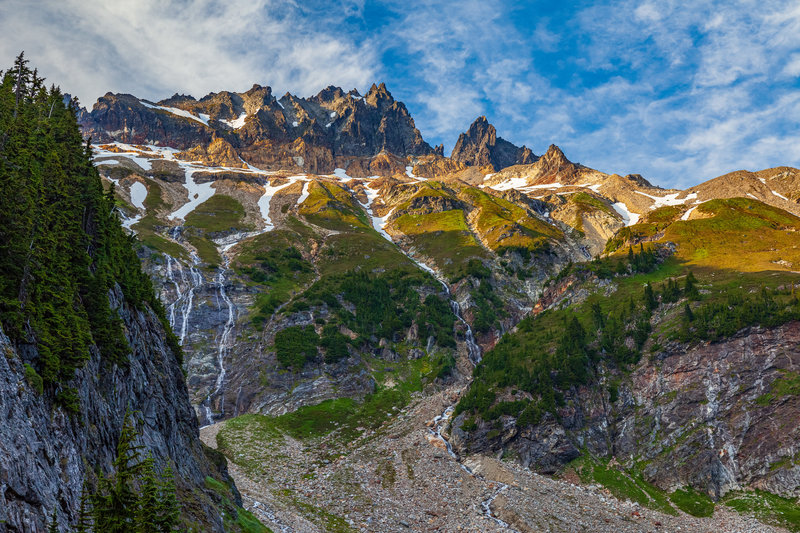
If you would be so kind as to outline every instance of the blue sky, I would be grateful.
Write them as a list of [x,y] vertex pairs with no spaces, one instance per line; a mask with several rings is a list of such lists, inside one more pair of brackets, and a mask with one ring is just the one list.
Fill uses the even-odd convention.
[[432,144],[443,142],[448,155],[457,137],[478,115],[486,115],[505,139],[543,153],[551,142],[560,145],[570,159],[606,172],[639,173],[662,187],[686,187],[735,169],[755,170],[778,165],[800,166],[800,3],[789,1],[632,1],[568,3],[495,1],[308,1],[304,2],[177,0],[62,0],[58,2],[3,0],[0,6],[0,59],[7,66],[21,48],[46,77],[90,106],[105,91],[126,92],[157,101],[179,91],[199,97],[211,91],[248,89],[253,83],[273,86],[274,91],[308,96],[331,84],[363,91],[373,82],[385,81],[394,97],[406,103],[425,139]]

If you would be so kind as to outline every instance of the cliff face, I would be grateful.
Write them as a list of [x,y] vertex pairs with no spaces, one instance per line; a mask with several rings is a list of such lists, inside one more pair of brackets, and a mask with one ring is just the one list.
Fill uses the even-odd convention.
[[120,313],[131,352],[125,366],[111,365],[93,348],[90,360],[70,384],[79,390],[79,412],[72,416],[55,407],[27,383],[24,362],[36,354],[18,352],[0,331],[0,410],[3,420],[0,443],[0,522],[8,531],[31,532],[45,531],[55,507],[62,532],[75,523],[84,480],[94,480],[96,468],[107,474],[110,470],[126,410],[131,409],[140,437],[139,442],[161,467],[171,466],[175,473],[179,498],[192,504],[183,504],[183,515],[209,531],[223,531],[223,521],[213,499],[213,494],[202,489],[206,475],[228,481],[224,460],[219,462],[213,452],[206,452],[199,440],[197,420],[190,405],[183,374],[172,352],[165,342],[165,331],[152,311],[143,312],[133,309],[122,300],[119,289],[111,294],[112,307]]
[[[190,96],[178,95],[154,104],[126,94],[107,94],[98,100],[91,112],[85,111],[79,114],[84,136],[91,136],[95,142],[119,142],[168,146],[190,152],[191,158],[211,164],[243,166],[239,157],[258,168],[302,170],[317,173],[331,173],[336,166],[346,167],[353,159],[374,157],[384,152],[401,157],[430,155],[436,153],[424,140],[404,104],[394,99],[384,84],[373,85],[364,97],[354,90],[347,93],[336,87],[329,87],[311,98],[300,98],[288,93],[277,100],[270,88],[256,85],[246,93],[212,93],[198,100]],[[220,158],[220,139],[225,139],[224,158]]]
[[619,389],[619,398],[612,402],[604,387],[574,389],[567,397],[567,407],[559,409],[560,421],[548,415],[540,424],[520,430],[507,417],[500,437],[488,439],[489,426],[469,433],[460,430],[460,420],[454,421],[453,442],[461,452],[485,452],[503,450],[516,452],[524,465],[543,472],[554,472],[585,450],[595,456],[615,458],[624,464],[644,464],[643,473],[648,480],[667,491],[689,485],[719,498],[731,490],[748,487],[796,497],[800,481],[800,469],[795,462],[800,451],[796,421],[800,415],[800,396],[784,393],[796,377],[796,369],[800,359],[800,323],[792,322],[773,329],[750,328],[723,342],[688,346],[676,343],[661,350],[652,361],[643,361]]

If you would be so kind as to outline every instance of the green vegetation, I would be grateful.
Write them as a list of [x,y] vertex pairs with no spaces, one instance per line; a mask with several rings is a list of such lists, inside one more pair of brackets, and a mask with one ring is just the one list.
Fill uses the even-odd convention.
[[665,228],[663,240],[678,243],[677,257],[698,272],[705,270],[745,272],[760,272],[791,269],[786,266],[779,266],[779,260],[800,265],[800,248],[796,248],[796,231],[800,230],[800,218],[782,210],[748,198],[734,198],[708,201],[697,206],[697,212],[707,218],[688,221],[677,221]]
[[297,371],[301,370],[306,363],[315,360],[317,356],[317,346],[319,343],[319,337],[315,331],[313,326],[293,326],[278,331],[275,337],[275,345],[278,361],[285,366],[294,368]]
[[[656,303],[653,287],[648,282],[634,300],[634,291],[628,291],[628,299],[614,299],[611,305],[607,300],[595,296],[580,306],[578,312],[574,309],[548,311],[520,322],[516,333],[504,336],[475,369],[473,384],[456,407],[456,413],[467,412],[478,415],[488,421],[503,415],[515,416],[519,426],[536,425],[546,413],[557,414],[557,407],[564,404],[564,393],[573,387],[592,384],[600,364],[623,371],[640,359],[641,351],[651,332],[650,317]],[[627,257],[613,258],[625,267],[615,266],[615,270],[634,271],[649,271],[658,264],[658,257],[654,251],[641,248],[637,254],[631,250]],[[495,405],[496,392],[511,388],[529,392],[534,399]],[[592,270],[613,275],[609,264],[598,262],[581,268],[587,276]],[[574,271],[579,267],[570,266],[567,270]]]
[[487,333],[493,328],[499,328],[499,318],[504,318],[507,314],[503,307],[503,302],[495,292],[491,284],[491,271],[477,259],[472,259],[465,265],[464,276],[470,276],[474,288],[470,293],[474,302],[474,311],[473,329],[478,333]]
[[[226,421],[217,438],[220,451],[254,472],[260,472],[260,462],[254,459],[250,462],[241,463],[242,451],[260,450],[263,443],[279,438],[285,434],[295,439],[310,440],[328,436],[342,443],[348,443],[360,437],[366,429],[378,430],[388,418],[407,405],[411,398],[412,393],[421,391],[427,383],[433,381],[452,360],[446,357],[431,358],[425,357],[419,359],[393,362],[391,368],[385,368],[385,362],[378,359],[366,359],[370,366],[376,368],[372,373],[377,385],[375,392],[366,396],[360,401],[350,398],[339,398],[325,401],[315,405],[301,407],[293,412],[278,416],[244,415]],[[335,446],[331,453],[336,453]]]
[[743,492],[731,492],[722,499],[721,503],[741,513],[752,514],[762,521],[789,529],[791,531],[800,532],[800,505],[793,499],[781,497],[765,491],[758,490]]
[[293,292],[312,279],[314,273],[313,266],[303,258],[299,250],[291,245],[284,248],[276,247],[266,247],[266,240],[263,248],[252,245],[248,248],[260,250],[250,252],[249,249],[238,257],[236,271],[241,275],[249,277],[252,282],[267,287],[267,292],[258,293],[255,305],[255,311],[252,319],[255,324],[263,324],[277,309],[281,305],[289,301]]
[[[20,55],[12,68],[4,73],[0,87],[0,190],[5,192],[0,198],[0,305],[0,320],[4,330],[13,342],[35,345],[38,356],[30,365],[42,379],[42,389],[71,409],[77,408],[75,391],[65,386],[89,357],[89,347],[95,343],[106,361],[124,365],[129,351],[119,314],[110,307],[108,294],[117,282],[120,286],[128,304],[140,309],[152,308],[169,331],[161,302],[156,298],[150,279],[141,271],[139,261],[133,249],[134,240],[123,231],[115,214],[113,189],[105,195],[98,172],[92,164],[90,148],[84,144],[76,120],[74,103],[64,104],[63,95],[58,88],[46,89],[43,83],[26,65],[27,61]],[[170,339],[175,356],[180,359],[180,349],[173,335]]]
[[198,206],[185,217],[185,228],[199,230],[205,233],[212,233],[232,230],[245,231],[252,230],[252,227],[244,224],[245,209],[239,201],[229,196],[222,194],[215,194]]
[[589,213],[600,211],[606,214],[614,217],[618,217],[617,213],[603,201],[585,192],[579,192],[569,195],[568,202],[576,207],[576,213],[575,226],[578,231],[583,232],[583,215]]
[[629,500],[654,510],[669,514],[676,515],[677,513],[670,503],[670,498],[668,494],[644,480],[640,472],[627,470],[609,465],[608,461],[598,461],[588,456],[582,456],[569,464],[567,469],[573,469],[583,483],[597,483],[608,489],[616,497],[622,500]]
[[351,231],[356,229],[367,230],[372,229],[363,210],[355,204],[349,192],[336,184],[328,182],[310,182],[308,186],[308,196],[298,210],[310,223],[329,229],[337,231]]
[[221,506],[223,509],[223,517],[225,521],[226,529],[231,531],[238,530],[244,533],[271,533],[271,530],[265,526],[250,512],[238,506],[233,503],[233,494],[230,487],[212,477],[208,476],[205,479],[205,487],[217,494],[221,501]]
[[800,395],[800,373],[783,370],[778,370],[783,374],[771,383],[769,391],[755,400],[758,405],[765,406],[783,398],[791,396],[796,396]]
[[432,258],[441,271],[452,281],[459,276],[461,266],[471,259],[486,257],[486,253],[468,227],[464,211],[460,209],[454,209],[436,213],[424,214],[403,214],[393,222],[399,230],[404,233],[425,256]]
[[502,255],[508,251],[517,251],[528,257],[531,252],[543,251],[549,249],[548,240],[563,237],[562,232],[550,225],[536,218],[529,216],[525,209],[501,198],[489,194],[477,188],[465,187],[461,191],[461,195],[467,197],[472,205],[478,208],[478,215],[475,219],[476,228],[489,247],[498,255]]
[[142,447],[134,443],[138,437],[129,413],[127,412],[119,440],[112,475],[101,476],[96,490],[90,492],[84,486],[79,523],[83,531],[93,531],[107,533],[126,533],[130,531],[153,532],[171,532],[178,523],[181,511],[171,469],[167,467],[159,473],[152,457],[143,458],[141,454]]
[[674,491],[669,497],[672,503],[681,510],[693,516],[700,517],[707,517],[712,515],[714,511],[715,505],[708,495],[701,493],[690,487]]
[[[414,269],[397,269],[375,274],[362,271],[323,277],[289,305],[285,310],[290,313],[312,308],[322,308],[328,310],[320,338],[312,326],[288,328],[275,335],[279,361],[286,366],[298,368],[317,357],[316,346],[323,347],[326,362],[334,362],[349,355],[347,345],[359,348],[383,338],[394,344],[403,341],[407,330],[416,323],[419,329],[419,336],[422,340],[432,336],[440,347],[455,348],[454,327],[455,317],[447,302],[437,295],[429,294],[422,299],[419,289],[426,286],[431,290],[438,290],[439,285],[426,274]],[[355,334],[354,340],[340,332],[343,326]]]

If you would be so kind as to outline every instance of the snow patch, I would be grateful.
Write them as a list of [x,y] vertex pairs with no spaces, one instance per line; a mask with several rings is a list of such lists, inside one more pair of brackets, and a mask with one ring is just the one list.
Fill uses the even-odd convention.
[[293,121],[292,123],[293,127],[297,127],[299,123],[297,121]]
[[688,221],[691,214],[696,208],[698,206],[693,206],[684,213],[680,220],[684,221]]
[[625,222],[625,226],[630,226],[639,222],[640,215],[632,212],[628,209],[627,205],[622,202],[617,202],[612,204],[612,208],[622,217],[624,222]]
[[697,198],[697,193],[691,193],[682,199],[676,198],[683,192],[668,194],[662,197],[654,196],[637,190],[636,193],[645,196],[654,200],[654,202],[650,208],[650,210],[665,206],[671,206],[682,205],[689,201]]
[[784,200],[789,201],[786,197],[775,191],[772,191],[771,189],[771,193],[776,196]]
[[136,181],[130,186],[130,192],[131,204],[138,209],[145,209],[144,202],[147,196],[148,192],[146,187],[142,182]]
[[336,112],[331,112],[329,116],[331,117],[329,118],[334,118],[338,115],[337,114]]
[[385,230],[388,220],[394,211],[394,208],[382,217],[376,216],[373,209],[374,201],[379,197],[379,191],[366,186],[364,189],[367,197],[367,204],[362,203],[361,205],[366,209],[370,217],[373,228],[382,236],[389,241],[393,242],[391,237]]
[[302,204],[308,197],[310,193],[309,192],[309,186],[308,182],[305,182],[303,186],[302,192],[300,196],[297,201],[298,206]]
[[277,192],[287,187],[300,180],[307,180],[307,176],[302,175],[288,177],[288,183],[277,186],[271,186],[268,182],[264,187],[266,192],[260,198],[257,203],[259,207],[262,217],[265,223],[265,227],[264,231],[269,231],[273,229],[274,225],[269,214],[272,199]]
[[487,181],[496,174],[494,173],[490,173],[486,175],[485,175],[483,179],[483,181]]
[[587,188],[598,194],[600,193],[600,189],[602,185],[603,184],[583,184],[577,186]]
[[185,175],[184,187],[187,189],[189,201],[181,207],[169,215],[168,219],[172,220],[177,219],[183,219],[198,206],[209,199],[214,195],[215,191],[213,186],[213,182],[199,184],[194,181],[193,175],[198,169],[186,166],[184,167]]
[[140,99],[140,103],[144,106],[148,108],[162,110],[172,114],[193,120],[205,125],[208,126],[209,115],[201,113],[198,117],[188,111],[178,108],[161,106],[150,103]]
[[231,120],[223,120],[221,121],[229,126],[235,130],[240,128],[245,125],[245,121],[248,115],[244,111],[238,118]]
[[343,182],[351,181],[353,178],[348,175],[345,170],[345,169],[340,168],[336,168],[333,173],[333,175]]
[[754,195],[748,192],[749,193],[746,193],[747,196],[753,199],[758,200],[758,198]]

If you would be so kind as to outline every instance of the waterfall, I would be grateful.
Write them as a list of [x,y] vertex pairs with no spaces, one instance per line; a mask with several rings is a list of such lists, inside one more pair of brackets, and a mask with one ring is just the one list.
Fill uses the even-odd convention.
[[[219,371],[213,389],[202,403],[203,408],[205,415],[207,424],[213,424],[215,416],[211,408],[211,403],[212,399],[223,391],[226,374],[226,370],[224,365],[225,359],[228,355],[232,344],[232,335],[235,325],[235,318],[236,316],[234,304],[228,295],[225,288],[227,274],[230,261],[228,257],[224,256],[224,264],[219,270],[215,279],[218,298],[227,307],[227,319],[223,327],[223,331],[219,338],[217,350],[217,364]],[[220,402],[219,414],[224,414],[224,396],[222,396]],[[219,304],[219,311],[223,309]]]

